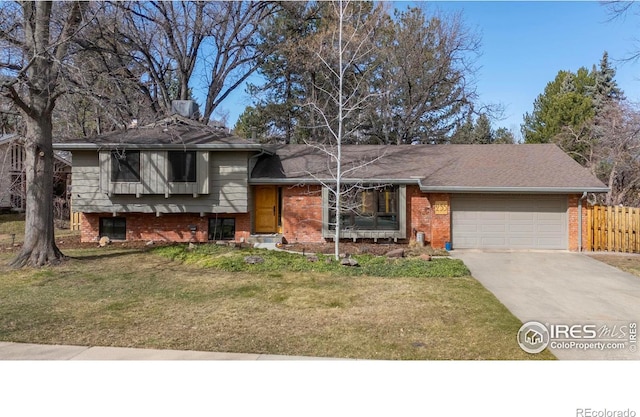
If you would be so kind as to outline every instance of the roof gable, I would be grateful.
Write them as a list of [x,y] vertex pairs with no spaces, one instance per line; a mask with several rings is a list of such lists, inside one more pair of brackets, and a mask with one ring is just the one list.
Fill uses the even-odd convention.
[[228,130],[210,126],[175,115],[148,125],[110,132],[100,135],[87,138],[81,138],[65,139],[53,146],[59,149],[95,149],[108,148],[149,149],[246,149],[261,150],[261,145],[230,134]]

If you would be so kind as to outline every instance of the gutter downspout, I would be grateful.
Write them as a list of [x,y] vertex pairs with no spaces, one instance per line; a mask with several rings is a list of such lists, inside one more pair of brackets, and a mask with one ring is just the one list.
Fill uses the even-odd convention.
[[578,244],[578,252],[581,253],[583,248],[582,247],[582,216],[583,218],[582,211],[582,202],[587,196],[587,192],[585,191],[579,199],[578,202],[578,239],[579,237]]

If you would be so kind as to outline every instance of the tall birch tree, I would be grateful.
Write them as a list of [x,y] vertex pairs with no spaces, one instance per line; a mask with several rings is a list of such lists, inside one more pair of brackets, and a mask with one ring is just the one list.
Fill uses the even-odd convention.
[[328,190],[335,215],[330,221],[334,227],[334,255],[337,260],[340,254],[341,216],[345,210],[344,202],[347,196],[358,189],[358,185],[347,184],[345,178],[354,171],[372,161],[362,161],[360,165],[351,165],[346,168],[343,164],[343,144],[357,135],[361,123],[360,116],[374,95],[367,84],[368,78],[366,70],[372,66],[363,65],[374,56],[375,45],[372,40],[383,14],[381,5],[358,1],[339,0],[331,3],[333,10],[333,18],[327,20],[312,46],[315,57],[321,65],[315,87],[318,93],[314,98],[308,100],[307,105],[319,122],[317,128],[325,131],[329,140],[324,143],[308,143],[326,156],[329,162],[331,179],[323,182],[323,186]]

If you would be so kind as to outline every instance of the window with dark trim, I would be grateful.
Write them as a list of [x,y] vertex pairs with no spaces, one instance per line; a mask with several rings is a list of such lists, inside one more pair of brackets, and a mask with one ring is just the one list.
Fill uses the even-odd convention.
[[138,151],[113,150],[111,153],[111,182],[140,182],[140,152]]
[[105,236],[115,240],[126,240],[126,218],[122,217],[100,217],[99,232],[100,238]]
[[209,225],[208,240],[235,240],[235,218],[209,218]]
[[[342,230],[400,230],[398,211],[399,191],[399,186],[384,186],[378,187],[366,186],[359,189],[355,189],[350,192],[344,191],[342,198],[342,213],[340,217],[341,226]],[[333,193],[329,193],[329,220],[330,218],[329,230],[335,230],[335,197]]]
[[196,182],[196,151],[168,151],[168,177],[170,182]]

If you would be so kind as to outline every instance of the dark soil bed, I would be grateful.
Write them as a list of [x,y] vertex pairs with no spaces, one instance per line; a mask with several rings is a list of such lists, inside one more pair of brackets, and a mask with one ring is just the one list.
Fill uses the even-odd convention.
[[[417,256],[421,254],[440,255],[449,255],[445,250],[435,250],[429,246],[421,247],[414,245],[395,243],[380,243],[358,242],[340,242],[340,254],[349,255],[368,254],[381,256],[393,250],[400,249],[404,249],[407,255],[413,255]],[[309,253],[334,254],[334,242],[327,242],[325,243],[301,243],[287,244],[283,245],[283,249],[300,252]]]

